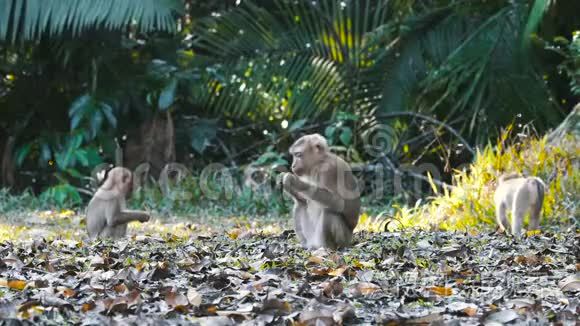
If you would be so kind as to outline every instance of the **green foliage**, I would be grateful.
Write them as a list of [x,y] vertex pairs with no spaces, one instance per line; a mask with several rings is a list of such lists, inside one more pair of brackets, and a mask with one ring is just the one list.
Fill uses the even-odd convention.
[[386,59],[379,63],[380,71],[386,71],[394,75],[386,83],[386,91],[380,106],[383,111],[407,109],[415,111],[435,114],[441,121],[454,121],[452,125],[465,136],[479,145],[484,145],[495,132],[495,125],[507,125],[515,115],[520,114],[527,120],[535,119],[535,125],[540,131],[553,126],[562,118],[557,106],[549,100],[549,91],[529,61],[530,53],[522,51],[520,46],[527,20],[527,7],[521,2],[506,3],[487,16],[473,17],[460,11],[460,3],[441,12],[429,11],[423,15],[410,20],[406,25],[408,32],[403,36],[397,49],[400,56],[394,59]]
[[58,207],[69,207],[78,205],[82,202],[79,190],[74,185],[82,186],[85,181],[85,176],[89,173],[91,168],[103,162],[97,148],[93,146],[85,144],[84,139],[88,138],[89,132],[83,132],[66,135],[55,134],[36,139],[20,147],[16,154],[16,164],[21,168],[26,168],[25,159],[36,159],[37,163],[41,170],[35,172],[41,176],[45,173],[50,173],[52,180],[56,180],[57,185],[46,189],[41,195],[40,200],[49,205],[54,204]]
[[572,40],[570,41],[563,37],[555,37],[554,44],[550,44],[547,48],[560,54],[564,57],[564,61],[558,66],[559,72],[565,72],[570,81],[570,88],[572,93],[577,96],[580,96],[580,30],[572,32]]
[[53,1],[31,0],[4,0],[0,5],[0,40],[8,40],[13,42],[17,40],[37,40],[45,34],[53,37],[68,33],[75,37],[90,29],[101,28],[111,30],[119,30],[134,23],[139,31],[146,32],[157,30],[174,31],[176,27],[174,14],[183,9],[183,3],[178,0],[142,0],[138,1],[124,0],[65,0]]
[[[71,1],[5,0],[0,6],[0,136],[15,136],[18,173],[38,182],[35,191],[40,192],[56,184],[62,190],[48,192],[56,202],[63,202],[62,195],[81,189],[90,168],[104,161],[113,162],[115,138],[132,137],[147,121],[163,112],[175,121],[176,158],[191,157],[191,167],[198,168],[210,162],[284,164],[288,144],[304,131],[324,132],[335,151],[348,157],[350,161],[361,162],[378,158],[362,151],[374,131],[383,131],[389,144],[376,151],[396,158],[438,160],[437,154],[450,151],[457,136],[445,128],[434,127],[426,131],[410,116],[384,121],[376,117],[381,114],[419,112],[447,123],[472,145],[483,145],[498,132],[495,128],[509,123],[520,112],[524,121],[533,120],[540,131],[555,124],[563,114],[551,99],[551,88],[537,75],[548,63],[532,60],[532,33],[571,26],[545,14],[563,2],[535,0],[521,1],[418,1],[356,0],[243,1],[239,7],[220,1],[186,1],[175,0],[113,1]],[[561,66],[571,78],[573,92],[578,92],[576,49],[571,44]],[[25,180],[16,188],[21,189],[28,185]]]
[[82,201],[80,194],[76,188],[69,184],[62,184],[55,186],[51,187],[44,191],[39,197],[40,201],[44,203],[45,207],[49,207],[66,208],[77,207]]
[[194,150],[202,155],[205,150],[217,136],[217,121],[214,119],[201,119],[194,122],[190,129],[191,146]]
[[330,145],[339,144],[347,147],[351,145],[353,140],[353,125],[358,119],[357,115],[346,112],[338,112],[338,113],[332,124],[326,127],[325,131],[325,135]]
[[537,176],[546,182],[548,189],[545,196],[542,223],[549,225],[559,225],[574,222],[579,213],[580,175],[577,159],[580,147],[576,139],[570,136],[557,145],[547,145],[547,137],[538,138],[527,134],[522,139],[512,138],[510,128],[500,138],[495,149],[490,145],[478,153],[474,163],[470,165],[469,170],[456,171],[453,177],[454,187],[450,190],[445,189],[429,203],[411,208],[401,207],[395,216],[401,227],[417,227],[464,231],[476,228],[482,224],[495,224],[493,194],[497,177],[503,173],[519,172],[525,175]]
[[157,182],[153,182],[134,192],[132,198],[129,202],[130,206],[141,209],[145,208],[166,216],[276,216],[288,214],[289,206],[282,197],[281,191],[275,190],[270,192],[265,189],[252,190],[248,187],[240,187],[234,179],[208,178],[205,184],[200,184],[200,176],[188,176],[177,182],[173,182],[167,187],[163,188]]
[[[530,14],[525,2],[479,3],[475,5],[470,2],[451,2],[442,8],[433,5],[410,11],[401,21],[390,19],[401,12],[400,3],[391,4],[386,1],[362,1],[344,2],[326,0],[317,2],[305,1],[276,1],[279,10],[268,11],[250,2],[219,16],[202,20],[195,29],[202,37],[194,46],[218,59],[215,67],[223,71],[225,81],[207,81],[214,85],[207,101],[219,110],[244,114],[250,111],[255,114],[313,117],[327,110],[374,112],[412,111],[433,114],[442,121],[453,121],[452,125],[477,144],[483,144],[496,133],[492,126],[505,125],[517,114],[522,114],[525,120],[534,120],[539,131],[556,124],[563,117],[557,106],[549,100],[549,91],[530,62],[529,33],[535,31],[551,3],[539,0]],[[349,141],[348,132],[344,132],[343,141]],[[319,71],[315,67],[329,67]]]
[[195,30],[201,37],[194,46],[218,59],[214,67],[225,74],[224,81],[210,80],[212,88],[208,102],[211,107],[240,115],[252,112],[258,117],[271,115],[286,117],[314,117],[330,110],[353,110],[356,104],[349,99],[358,89],[358,77],[362,68],[368,66],[368,47],[363,35],[387,23],[387,1],[362,1],[342,2],[326,0],[318,2],[302,1],[275,1],[276,10],[266,10],[246,0],[240,7],[215,17],[209,17],[200,21]]
[[97,135],[102,132],[102,126],[105,119],[112,128],[116,128],[117,123],[117,119],[113,112],[113,108],[108,104],[98,100],[89,94],[85,94],[76,99],[71,105],[69,111],[70,123],[70,127],[72,131],[79,129],[83,131],[87,131],[85,139],[88,141],[95,139]]
[[34,210],[39,208],[40,203],[37,197],[33,195],[31,191],[24,191],[17,195],[10,193],[8,189],[4,188],[0,190],[0,214],[5,215],[5,214],[17,212],[25,210]]
[[260,166],[269,165],[267,166],[273,167],[277,165],[284,166],[288,165],[289,162],[285,159],[283,154],[276,151],[273,146],[269,146],[263,154],[259,156],[256,160],[252,162],[253,165]]

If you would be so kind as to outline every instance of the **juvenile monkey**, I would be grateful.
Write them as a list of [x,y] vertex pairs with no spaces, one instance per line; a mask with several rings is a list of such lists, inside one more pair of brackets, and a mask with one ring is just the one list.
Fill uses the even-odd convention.
[[350,244],[353,232],[358,222],[360,206],[360,194],[356,180],[348,164],[341,158],[330,152],[326,139],[317,133],[301,137],[290,147],[289,152],[293,156],[292,173],[284,173],[282,177],[283,189],[293,198],[294,204],[292,213],[296,232],[299,239],[304,247],[313,249],[323,247],[334,249],[346,246]]
[[502,231],[510,228],[507,217],[507,213],[511,211],[511,233],[516,236],[520,237],[524,217],[529,210],[530,214],[529,230],[535,230],[539,228],[540,216],[544,199],[545,185],[542,180],[536,177],[523,177],[518,174],[503,175],[499,178],[497,187],[494,196],[497,223]]
[[132,173],[127,168],[121,167],[116,167],[109,171],[105,181],[98,189],[89,203],[87,209],[87,219],[86,221],[88,233],[90,238],[102,237],[119,238],[125,236],[128,223],[135,220],[143,222],[148,221],[150,217],[146,212],[127,210],[125,206],[125,199],[131,190],[132,182]]

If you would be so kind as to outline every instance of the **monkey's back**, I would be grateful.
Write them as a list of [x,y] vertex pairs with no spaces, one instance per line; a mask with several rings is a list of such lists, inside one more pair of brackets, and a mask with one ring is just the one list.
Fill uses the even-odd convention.
[[119,210],[119,205],[118,201],[113,197],[109,197],[109,199],[103,199],[95,195],[90,201],[87,207],[86,212],[86,225],[88,233],[90,238],[94,238],[104,234],[101,233],[107,228],[107,217],[112,216],[115,212]]

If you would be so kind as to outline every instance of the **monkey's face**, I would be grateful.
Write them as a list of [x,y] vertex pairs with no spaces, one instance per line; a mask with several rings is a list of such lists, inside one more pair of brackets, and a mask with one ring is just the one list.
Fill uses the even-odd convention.
[[121,193],[125,195],[126,197],[131,193],[132,189],[132,173],[128,169],[121,167],[114,167],[109,173],[109,178],[112,178],[114,183],[114,187]]
[[304,136],[297,140],[290,148],[290,153],[293,157],[292,172],[298,176],[310,175],[313,168],[320,164],[326,153],[326,140],[319,135],[315,134],[316,135],[310,135]]

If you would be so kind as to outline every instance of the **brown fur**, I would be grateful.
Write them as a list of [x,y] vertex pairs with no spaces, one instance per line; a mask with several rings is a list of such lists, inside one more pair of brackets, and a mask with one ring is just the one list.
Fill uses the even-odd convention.
[[293,216],[297,235],[304,247],[311,248],[327,247],[333,249],[350,245],[353,231],[358,222],[360,207],[360,195],[355,178],[351,171],[350,166],[341,158],[330,152],[325,138],[318,134],[302,136],[288,149],[293,156],[292,173],[283,174],[283,188],[294,200]]
[[93,239],[99,237],[119,238],[125,236],[127,228],[127,224],[132,221],[138,221],[145,222],[149,220],[149,216],[146,212],[138,211],[133,211],[125,209],[125,198],[131,192],[132,178],[132,174],[128,169],[121,167],[115,167],[109,172],[105,181],[96,192],[88,205],[87,212],[87,219],[86,223],[89,236]]
[[[523,221],[526,214],[530,213],[529,229],[532,230],[538,229],[541,216],[541,212],[544,198],[545,186],[542,180],[536,177],[525,177],[515,174],[510,174],[499,177],[497,188],[494,195],[494,201],[496,209],[496,216],[497,222],[501,230],[505,230],[510,229],[511,233],[516,236],[521,236]],[[511,212],[511,225],[508,221],[507,214]]]

